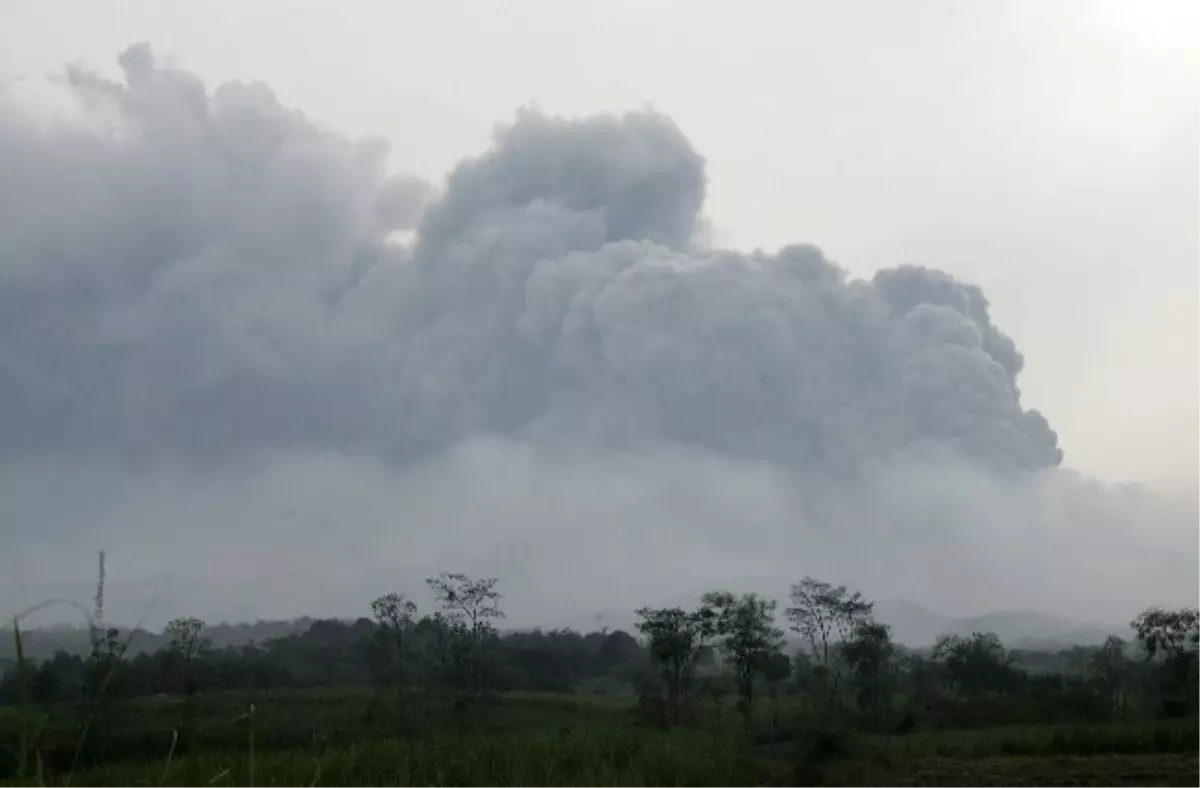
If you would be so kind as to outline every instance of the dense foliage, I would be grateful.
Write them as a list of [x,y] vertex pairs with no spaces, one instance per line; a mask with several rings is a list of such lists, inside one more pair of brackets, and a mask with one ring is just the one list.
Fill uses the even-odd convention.
[[[776,602],[754,595],[716,591],[703,595],[695,608],[639,609],[638,638],[624,631],[498,631],[503,599],[496,579],[446,574],[428,580],[440,606],[424,614],[400,594],[383,595],[372,604],[370,617],[260,625],[270,636],[233,638],[228,627],[209,628],[197,618],[176,619],[157,636],[92,625],[85,652],[28,653],[37,636],[22,632],[19,618],[8,633],[14,648],[0,679],[0,701],[16,716],[0,717],[0,776],[60,775],[139,758],[162,757],[165,731],[170,731],[168,761],[248,746],[252,761],[256,738],[284,751],[322,740],[331,746],[375,739],[408,759],[404,774],[424,774],[421,757],[394,742],[447,735],[480,737],[480,747],[516,721],[570,740],[581,751],[620,759],[642,745],[626,736],[638,728],[682,742],[698,728],[723,732],[711,775],[758,774],[757,757],[785,745],[802,765],[844,760],[847,734],[910,741],[938,732],[1034,725],[1122,725],[1120,737],[1074,746],[1054,738],[1061,753],[1194,751],[1197,708],[1197,612],[1149,609],[1132,623],[1135,638],[1055,651],[1012,651],[992,633],[942,637],[930,650],[912,650],[893,642],[888,626],[872,620],[873,605],[860,594],[807,577],[794,585],[784,615],[791,638],[775,625]],[[582,705],[563,718],[554,702],[513,701],[519,697],[569,697],[606,699],[586,724],[607,731],[603,747],[572,732]],[[298,692],[334,692],[338,710],[310,707],[299,726],[284,710]],[[653,767],[697,781],[696,763],[682,756]],[[243,708],[235,717],[214,713],[232,698]],[[102,621],[103,576],[92,621]],[[514,781],[534,780],[514,763]],[[1156,728],[1178,717],[1188,728]],[[321,720],[335,725],[340,734],[318,731]],[[228,734],[209,730],[222,719]]]

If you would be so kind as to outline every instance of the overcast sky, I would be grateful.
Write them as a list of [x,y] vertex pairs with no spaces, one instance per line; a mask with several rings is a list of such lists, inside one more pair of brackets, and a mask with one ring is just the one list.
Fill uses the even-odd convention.
[[[993,320],[1025,356],[1020,403],[1046,416],[1068,467],[1090,476],[1187,491],[1200,477],[1200,372],[1192,345],[1200,333],[1200,229],[1193,206],[1200,184],[1200,6],[1188,0],[1132,2],[1122,0],[747,2],[639,0],[466,2],[132,1],[0,0],[0,76],[21,107],[50,107],[43,78],[75,63],[122,83],[118,55],[134,42],[149,42],[158,64],[194,73],[210,91],[229,80],[262,79],[282,103],[330,133],[390,140],[389,172],[421,176],[437,192],[455,164],[493,146],[493,130],[526,105],[571,118],[652,108],[671,120],[703,159],[708,192],[699,192],[715,246],[773,253],[788,243],[811,242],[856,278],[906,262],[936,267],[984,290]],[[453,523],[497,503],[487,495],[459,510],[430,493],[414,503],[377,467],[354,469],[306,454],[263,471],[257,493],[128,470],[81,471],[78,456],[58,467],[41,459],[0,475],[0,486],[12,492],[6,513],[38,524],[94,515],[118,531],[134,519],[249,521],[279,506],[263,489],[325,483],[319,518],[383,522],[386,513],[412,505],[435,523]],[[741,468],[709,486],[715,509],[758,501],[757,518],[774,525],[789,518],[779,490]],[[409,226],[426,187],[411,177],[388,186],[398,210],[389,228],[361,226],[358,207],[345,209],[355,237]],[[296,555],[343,550],[344,565],[382,550],[377,524],[369,540],[325,535],[294,543]],[[18,547],[38,578],[63,554],[72,554],[69,576],[96,545],[87,539],[71,547],[30,538]],[[691,153],[649,121],[626,133],[669,158],[680,184],[692,177]],[[1081,505],[1073,486],[1047,510],[1040,492],[1017,505],[1028,528]],[[544,522],[576,499],[561,498],[513,507],[504,517]],[[514,472],[515,489],[539,489],[553,472],[531,459]],[[657,232],[665,216],[630,234],[608,227],[599,240],[646,240],[678,246]],[[631,520],[659,505],[628,491],[610,513]],[[450,230],[478,219],[465,198],[440,212]],[[486,453],[454,471],[478,483],[494,471]],[[60,500],[36,479],[71,479],[83,492]],[[723,577],[762,576],[761,557],[727,565]],[[912,576],[891,591],[934,599],[933,587]],[[446,564],[445,547],[422,542],[422,560]],[[555,478],[564,489],[586,488],[579,469]],[[690,186],[671,187],[688,222]],[[312,428],[323,435],[358,429],[340,422]],[[1039,591],[1027,588],[1008,601],[1033,604]],[[315,590],[305,604],[338,608]],[[521,544],[502,545],[511,560],[520,566]],[[600,261],[619,270],[625,249]],[[238,554],[221,553],[222,572],[238,562]],[[125,317],[162,326],[154,312]],[[95,217],[95,205],[72,206],[79,216]],[[1038,575],[1025,553],[1012,560]],[[607,577],[590,578],[596,595]],[[303,575],[301,557],[288,570]]]

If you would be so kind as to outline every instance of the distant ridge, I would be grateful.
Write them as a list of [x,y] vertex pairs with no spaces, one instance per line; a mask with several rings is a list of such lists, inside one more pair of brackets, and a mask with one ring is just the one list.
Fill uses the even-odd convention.
[[892,627],[893,637],[899,642],[912,647],[930,646],[942,635],[969,635],[974,632],[995,633],[1007,646],[1021,648],[1064,648],[1076,645],[1096,645],[1110,635],[1130,636],[1128,625],[1080,621],[1053,614],[1030,610],[1000,611],[965,617],[951,617],[907,600],[887,600],[876,604],[875,618]]

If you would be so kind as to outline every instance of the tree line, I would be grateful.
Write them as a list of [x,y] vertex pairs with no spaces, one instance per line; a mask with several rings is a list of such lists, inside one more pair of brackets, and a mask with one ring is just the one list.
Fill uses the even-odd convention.
[[[507,690],[635,694],[639,720],[660,726],[685,725],[708,707],[719,716],[729,705],[748,725],[763,697],[788,696],[815,713],[870,729],[904,731],[927,726],[961,726],[1131,715],[1168,716],[1196,714],[1198,611],[1150,609],[1131,622],[1135,638],[1051,652],[1009,650],[993,633],[941,637],[931,649],[913,650],[894,642],[888,626],[873,619],[874,604],[858,592],[807,576],[792,585],[786,607],[759,595],[716,591],[702,595],[695,607],[639,608],[637,636],[623,631],[581,633],[565,629],[501,633],[497,626],[504,616],[498,580],[448,573],[426,580],[437,601],[435,609],[423,613],[401,593],[385,594],[371,604],[370,614],[353,621],[319,620],[261,643],[217,646],[203,621],[186,617],[169,622],[155,651],[134,651],[135,634],[93,626],[87,656],[60,651],[39,662],[22,655],[19,621],[13,627],[17,649],[0,679],[0,703],[53,704],[163,694],[195,695],[220,690],[272,691],[292,687],[369,685],[376,688],[381,709],[433,707],[461,722],[485,707],[494,693]],[[101,620],[102,578],[94,618]]]

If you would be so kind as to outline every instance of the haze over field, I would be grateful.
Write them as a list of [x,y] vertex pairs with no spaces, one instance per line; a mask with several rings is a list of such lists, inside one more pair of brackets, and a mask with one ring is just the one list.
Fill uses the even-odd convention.
[[[825,101],[785,101],[814,135],[793,145],[814,175],[790,186],[797,206],[764,185],[800,237],[765,251],[727,243],[714,169],[734,167],[755,140],[725,140],[715,160],[672,112],[607,106],[517,110],[443,176],[399,166],[422,159],[421,145],[340,131],[338,117],[311,117],[260,82],[209,80],[170,48],[138,42],[120,51],[117,73],[74,64],[58,70],[55,98],[11,78],[0,102],[0,598],[16,609],[50,595],[90,596],[96,550],[109,550],[109,613],[131,623],[154,597],[149,623],[191,613],[211,619],[364,614],[369,598],[396,589],[423,599],[421,578],[442,570],[500,576],[512,625],[626,623],[632,609],[726,586],[779,597],[804,573],[860,587],[872,598],[913,600],[948,615],[1026,608],[1112,624],[1152,604],[1195,604],[1198,575],[1196,464],[1196,97],[1194,44],[1136,58],[1118,98],[1158,83],[1156,99],[1132,108],[1141,137],[1081,98],[1076,118],[1034,114],[1046,133],[1008,126],[1019,142],[983,139],[1029,171],[1006,175],[952,143],[926,180],[875,167],[898,184],[886,199],[810,161],[815,147],[849,158],[897,136],[938,162],[935,138],[912,139],[919,125],[873,128]],[[948,215],[914,218],[909,228],[943,227],[951,257],[997,254],[974,228],[1027,224],[1030,258],[1063,257],[1039,271],[1020,260],[942,271],[897,242],[893,263],[874,271],[807,236],[806,199],[821,218],[838,212],[860,245],[894,238],[895,226],[871,213],[916,201]],[[935,27],[927,39],[975,78],[944,75],[964,95],[986,103],[989,54],[956,54],[959,38]],[[1023,383],[1041,360],[1041,388],[1075,429],[1069,440]],[[1146,470],[1115,477],[1126,434],[1144,419],[1149,432],[1132,443]],[[755,160],[752,184],[792,169],[782,143]],[[947,183],[987,194],[956,218]],[[337,78],[346,92],[378,90],[348,62]],[[1100,84],[1045,49],[1064,83]],[[1098,370],[1076,375],[1080,364],[1121,367],[1118,400]],[[1046,219],[1016,207],[1023,188],[1052,210]],[[1106,331],[1127,311],[1129,352]],[[1051,149],[1062,156],[1054,181],[1039,164]],[[955,6],[975,36],[981,11]],[[1111,444],[1089,440],[1076,408]],[[1155,314],[1123,299],[1162,298]],[[1004,301],[967,274],[998,280]],[[1143,364],[1152,355],[1169,371],[1152,378]],[[926,122],[954,138],[952,116]],[[770,127],[768,115],[747,113],[745,125]],[[1019,343],[1004,330],[1010,315],[1023,329]],[[835,146],[823,124],[850,129]],[[999,20],[1020,29],[1027,7]],[[1007,113],[1024,99],[1000,96]],[[1071,442],[1090,447],[1080,464]],[[845,19],[813,20],[840,30]]]

